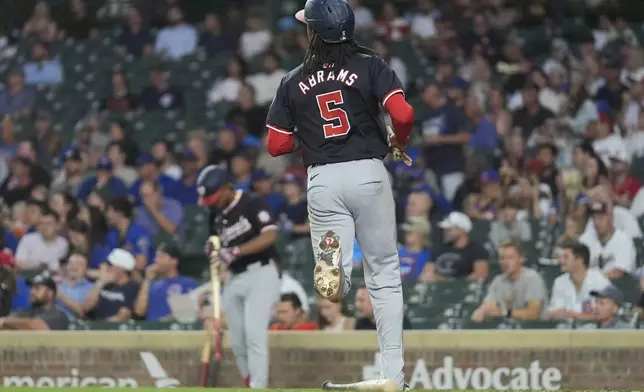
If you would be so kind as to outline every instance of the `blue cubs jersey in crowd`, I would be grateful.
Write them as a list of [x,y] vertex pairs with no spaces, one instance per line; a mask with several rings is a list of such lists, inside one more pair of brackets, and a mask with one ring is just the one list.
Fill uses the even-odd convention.
[[125,235],[121,238],[117,229],[115,228],[111,228],[108,233],[106,242],[110,250],[116,248],[122,248],[127,250],[135,256],[144,255],[148,257],[148,263],[154,258],[154,251],[151,238],[148,232],[140,226],[133,223],[131,223]]
[[172,295],[183,294],[190,292],[198,286],[195,280],[189,277],[179,276],[175,278],[164,278],[156,281],[151,284],[149,290],[149,305],[146,319],[149,321],[159,321],[170,314],[171,310],[168,301],[168,297]]
[[426,250],[419,252],[411,252],[405,248],[400,248],[399,251],[401,277],[403,281],[408,280],[414,280],[418,279],[423,270],[424,266],[429,262],[431,255],[430,251]]

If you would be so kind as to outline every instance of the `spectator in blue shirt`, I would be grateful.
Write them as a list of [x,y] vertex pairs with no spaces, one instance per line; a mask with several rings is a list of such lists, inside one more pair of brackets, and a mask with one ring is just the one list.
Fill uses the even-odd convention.
[[294,173],[287,173],[281,178],[280,182],[283,186],[282,191],[286,200],[286,204],[284,210],[279,216],[283,229],[291,234],[292,237],[302,237],[309,236],[310,230],[310,226],[308,218],[307,202],[306,195],[303,191],[303,185],[300,179]]
[[427,167],[433,170],[439,180],[441,190],[447,199],[451,201],[457,188],[462,182],[464,178],[465,160],[464,147],[469,141],[471,136],[467,129],[467,118],[462,109],[455,106],[453,102],[449,102],[443,95],[437,85],[431,84],[425,88],[422,98],[426,106],[418,111],[417,120],[419,122],[426,145],[424,152]]
[[106,157],[100,157],[96,164],[96,173],[95,175],[84,180],[79,187],[77,198],[81,200],[86,201],[88,197],[93,191],[108,196],[109,198],[126,196],[128,192],[125,183],[114,175],[112,162]]
[[477,96],[475,95],[470,95],[467,99],[465,109],[465,111],[472,125],[471,128],[471,138],[469,142],[469,147],[475,150],[482,151],[491,152],[498,147],[498,139],[496,126],[485,115],[481,109],[481,105]]
[[198,200],[198,196],[196,182],[200,171],[198,161],[196,156],[191,150],[186,149],[180,158],[179,162],[182,170],[182,174],[181,179],[177,182],[175,194],[175,199],[185,206],[188,205],[196,205]]
[[140,194],[140,190],[141,184],[145,181],[150,181],[160,186],[163,196],[169,198],[174,198],[177,190],[177,182],[170,177],[164,174],[161,174],[156,162],[156,161],[151,154],[144,153],[137,158],[136,163],[139,176],[139,179],[135,181],[129,189],[129,193],[134,199],[136,205],[139,206],[142,202]]
[[84,254],[77,252],[72,252],[68,258],[65,267],[65,272],[63,280],[58,285],[58,293],[57,308],[65,312],[69,318],[83,318],[85,314],[83,307],[86,298],[94,285],[85,278],[88,264],[88,259]]
[[115,198],[108,203],[107,210],[107,217],[108,223],[111,227],[107,235],[106,245],[111,249],[118,248],[125,249],[135,257],[136,263],[134,268],[135,278],[140,279],[149,262],[154,254],[151,237],[147,231],[142,227],[133,223],[133,217],[134,207],[130,201],[126,198]]
[[36,92],[32,86],[25,86],[25,79],[22,69],[15,69],[10,72],[7,81],[7,86],[0,91],[0,116],[10,115],[15,118],[21,117],[25,117],[31,114],[36,102]]
[[164,55],[173,60],[178,60],[182,57],[191,54],[195,52],[197,47],[198,37],[197,31],[195,27],[189,24],[184,22],[183,13],[178,6],[169,6],[167,16],[169,25],[161,29],[157,36],[154,50],[158,53]]
[[430,223],[428,219],[424,217],[410,217],[402,227],[405,232],[405,246],[399,249],[399,253],[401,270],[401,277],[403,281],[413,281],[419,278],[425,266],[430,260],[431,254],[428,248],[429,243]]
[[280,213],[283,212],[286,204],[286,199],[280,192],[274,191],[272,177],[265,169],[260,168],[254,172],[251,178],[252,182],[252,190],[263,199],[266,204],[272,211],[275,216],[279,216]]
[[142,205],[137,208],[134,223],[147,231],[151,237],[155,237],[161,232],[172,234],[183,231],[183,206],[178,201],[164,197],[161,193],[160,185],[149,181],[144,181],[140,187],[140,192],[142,201]]
[[180,275],[180,270],[181,254],[178,248],[163,244],[157,249],[154,263],[146,268],[145,277],[142,283],[134,308],[136,314],[140,317],[144,317],[149,321],[164,321],[172,319],[171,310],[167,300],[170,296],[188,293],[197,287],[197,283],[191,278]]
[[[96,233],[92,233],[92,231],[87,223],[78,219],[72,220],[69,224],[69,238],[72,251],[85,255],[87,259],[87,270],[86,275],[93,279],[97,279],[100,266],[105,260],[110,250],[105,243],[106,228],[106,223],[101,213],[101,218],[95,218],[94,222]],[[103,230],[99,227],[104,226]],[[100,223],[98,219],[103,220]]]
[[32,48],[32,61],[28,62],[22,67],[25,75],[25,83],[29,85],[56,85],[63,82],[63,71],[59,59],[49,59],[49,49],[44,42],[36,42]]

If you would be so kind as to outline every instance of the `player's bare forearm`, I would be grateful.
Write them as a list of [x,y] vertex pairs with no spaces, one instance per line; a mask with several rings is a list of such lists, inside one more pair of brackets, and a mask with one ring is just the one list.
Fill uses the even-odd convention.
[[407,103],[403,94],[399,93],[400,94],[395,94],[388,99],[384,105],[391,118],[395,136],[397,141],[403,146],[407,145],[414,121],[414,109]]
[[258,236],[251,240],[239,246],[239,255],[243,256],[255,254],[261,252],[265,250],[276,243],[277,239],[277,229],[271,229],[263,232]]

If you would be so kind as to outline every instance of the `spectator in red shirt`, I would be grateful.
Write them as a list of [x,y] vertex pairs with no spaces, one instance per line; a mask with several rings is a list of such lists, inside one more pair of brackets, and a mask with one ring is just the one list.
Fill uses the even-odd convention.
[[618,204],[624,207],[629,208],[635,196],[642,186],[639,180],[629,175],[631,156],[626,150],[620,150],[610,157],[611,163],[610,169],[611,177],[611,181],[613,192],[613,201]]
[[316,322],[308,321],[301,302],[295,293],[286,293],[281,295],[280,301],[277,305],[277,313],[279,321],[270,326],[269,330],[276,331],[292,330],[307,331],[318,330]]

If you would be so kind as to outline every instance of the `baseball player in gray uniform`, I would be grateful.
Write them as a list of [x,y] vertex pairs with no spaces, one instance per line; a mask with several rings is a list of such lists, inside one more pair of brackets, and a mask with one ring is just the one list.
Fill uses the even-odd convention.
[[[295,17],[308,25],[309,47],[303,64],[291,71],[283,78],[270,108],[266,122],[268,130],[267,148],[273,156],[291,153],[298,145],[308,172],[307,198],[312,241],[317,259],[314,271],[314,286],[322,296],[336,302],[349,292],[352,262],[353,242],[356,237],[365,257],[364,274],[376,320],[381,356],[381,376],[404,388],[403,359],[403,302],[396,232],[395,207],[389,176],[382,160],[394,147],[404,151],[413,123],[414,111],[405,99],[401,83],[391,68],[371,50],[357,44],[353,38],[355,21],[353,12],[345,0],[308,0],[304,8]],[[388,140],[380,126],[380,104],[384,107],[391,117],[394,135]]]
[[222,302],[228,325],[232,348],[239,371],[246,386],[257,389],[266,388],[268,384],[269,367],[268,328],[273,308],[279,298],[281,283],[277,263],[277,253],[274,245],[277,239],[277,227],[270,211],[259,197],[242,191],[236,191],[232,188],[226,168],[218,166],[206,166],[197,179],[197,188],[199,195],[199,204],[210,209],[210,234],[219,236],[223,247],[217,251],[209,247],[212,243],[208,242],[206,251],[212,262],[226,264],[229,274],[224,284]]

